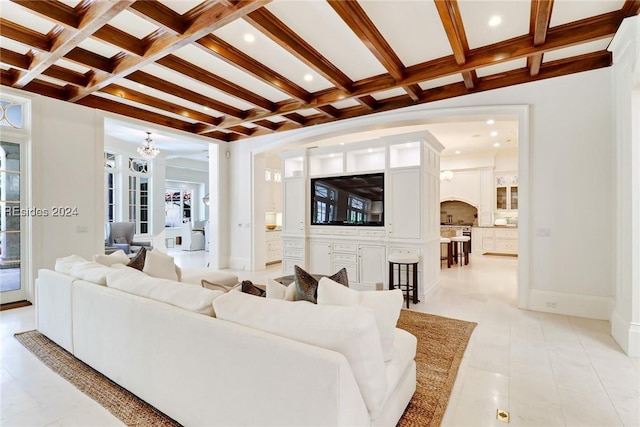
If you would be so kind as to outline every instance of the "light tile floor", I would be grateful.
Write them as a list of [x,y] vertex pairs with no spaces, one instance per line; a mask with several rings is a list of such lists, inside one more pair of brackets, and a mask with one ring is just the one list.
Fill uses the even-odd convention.
[[[441,270],[441,285],[419,304],[410,306],[419,311],[478,322],[462,362],[442,426],[505,426],[495,418],[497,408],[509,411],[511,416],[510,424],[518,426],[640,426],[640,359],[627,357],[609,335],[609,322],[519,310],[515,307],[517,262],[515,258],[482,256],[473,254],[469,266]],[[122,424],[96,403],[45,367],[13,338],[13,333],[34,328],[34,311],[33,306],[0,312],[0,426],[113,426]],[[206,266],[206,252],[172,252],[180,266]],[[259,283],[280,274],[280,265],[276,264],[263,271],[236,271],[241,279],[249,279]]]

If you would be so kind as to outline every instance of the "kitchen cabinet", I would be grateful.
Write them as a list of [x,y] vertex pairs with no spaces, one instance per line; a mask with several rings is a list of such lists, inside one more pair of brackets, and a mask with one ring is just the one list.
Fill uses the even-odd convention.
[[479,228],[479,234],[481,241],[481,250],[483,254],[489,253],[513,255],[517,255],[518,251],[518,230],[515,228],[501,228],[495,227],[493,228]]
[[331,257],[332,253],[330,241],[312,241],[309,242],[309,261],[307,269],[314,274],[329,275],[333,274],[332,270]]
[[358,244],[358,285],[355,289],[366,290],[376,290],[376,283],[385,283],[386,261],[386,250],[384,245],[366,244]]
[[265,261],[267,264],[281,261],[282,257],[281,231],[266,231],[265,237],[266,253],[266,259]]
[[495,207],[497,211],[518,211],[518,179],[517,175],[496,175],[496,190],[495,188],[496,203]]

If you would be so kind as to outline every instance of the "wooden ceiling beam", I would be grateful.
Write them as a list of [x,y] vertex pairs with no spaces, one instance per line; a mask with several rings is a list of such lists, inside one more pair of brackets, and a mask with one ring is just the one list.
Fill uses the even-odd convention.
[[89,37],[112,18],[128,7],[128,6],[136,0],[124,0],[122,1],[108,2],[104,1],[100,2],[93,2],[82,9],[82,11],[78,18],[78,30],[64,29],[60,31],[54,31],[51,37],[51,50],[47,53],[42,53],[35,55],[30,65],[29,70],[21,74],[12,87],[21,88],[38,76],[46,69],[73,49],[84,40]]
[[[530,35],[533,37],[534,45],[539,46],[545,43],[546,38],[549,27],[553,5],[553,0],[532,0],[531,4]],[[527,67],[529,68],[531,77],[537,75],[540,69],[542,63],[543,55],[542,53],[537,53],[527,58]]]
[[106,73],[112,73],[114,64],[112,60],[82,48],[76,47],[65,55],[64,58],[81,65]]
[[110,25],[105,25],[93,34],[94,37],[119,48],[134,55],[139,56],[144,55],[145,49],[145,43],[141,40],[117,28]]
[[41,74],[64,81],[75,86],[81,87],[85,87],[88,83],[88,78],[84,74],[67,69],[54,64],[47,69]]
[[201,48],[206,52],[215,56],[229,64],[245,71],[270,86],[286,93],[296,99],[306,102],[311,98],[311,94],[302,88],[276,72],[270,69],[214,35],[210,34],[196,41],[196,45]]
[[150,74],[140,71],[136,71],[126,76],[127,79],[163,92],[169,93],[173,95],[190,101],[219,112],[242,120],[247,115],[241,110],[236,108],[212,99],[194,91],[192,91],[176,84],[168,82]]
[[330,105],[326,105],[318,107],[317,106],[317,110],[321,111],[322,113],[334,118],[339,118],[340,116],[340,110]]
[[157,60],[157,64],[164,66],[172,70],[180,73],[198,82],[218,89],[235,98],[252,104],[265,110],[272,111],[275,109],[275,105],[270,101],[251,92],[234,83],[220,77],[202,68],[196,66],[174,55],[169,55]]
[[633,16],[640,14],[640,0],[626,0],[622,8],[622,13],[624,17],[628,17]]
[[373,96],[369,95],[364,95],[366,96],[357,97],[354,99],[358,102],[365,108],[369,110],[373,110],[374,109],[378,106],[378,102],[377,101]]
[[30,62],[30,58],[26,55],[25,55],[0,47],[0,62],[24,70],[28,68]]
[[78,29],[80,22],[79,14],[75,10],[75,9],[58,0],[10,0],[13,2],[27,9],[48,20],[53,20],[68,28]]
[[216,126],[221,122],[220,118],[214,117],[192,109],[188,108],[136,91],[117,84],[112,84],[102,89],[101,92],[107,93],[121,98],[126,99],[155,108],[198,121],[205,124]]
[[7,20],[0,16],[0,36],[16,41],[33,49],[45,52],[49,52],[52,46],[50,38],[46,35],[40,33]]
[[131,11],[146,20],[165,30],[174,34],[183,34],[187,27],[187,23],[182,17],[170,8],[157,0],[148,0],[144,1],[139,1],[133,4],[130,8]]
[[[442,0],[434,2],[446,33],[456,61],[458,65],[464,65],[467,60],[467,55],[469,51],[469,46],[459,8],[456,0]],[[466,87],[470,90],[474,88],[477,77],[475,70],[461,72]]]
[[402,80],[403,76],[404,66],[402,62],[391,47],[359,4],[355,1],[333,0],[329,0],[328,3],[333,9],[349,27],[352,31],[378,60],[396,81]]
[[349,92],[352,82],[347,76],[310,45],[301,38],[281,21],[270,12],[263,8],[248,14],[244,19],[290,53],[316,71],[341,90]]
[[134,57],[126,54],[118,60],[111,75],[107,77],[95,77],[86,88],[72,91],[68,101],[75,102],[135,71],[166,56],[175,51],[193,42],[223,26],[261,7],[270,0],[242,0],[232,7],[226,7],[219,4],[206,10],[192,19],[183,33],[177,35],[166,33],[154,40],[147,47],[142,57]]
[[412,85],[407,85],[402,87],[412,100],[416,101],[417,102],[420,98],[422,91],[422,90],[419,85],[415,84],[410,84]]

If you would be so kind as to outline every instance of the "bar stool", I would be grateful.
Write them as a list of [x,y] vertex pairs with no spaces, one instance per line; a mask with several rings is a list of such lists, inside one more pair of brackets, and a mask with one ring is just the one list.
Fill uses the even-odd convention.
[[[447,260],[447,267],[450,268],[453,262],[453,252],[452,243],[450,238],[443,237],[442,236],[440,240],[441,248],[441,269],[442,267],[442,262],[443,260]],[[446,248],[447,254],[446,256],[442,256],[442,245],[445,245],[446,243]]]
[[[410,295],[414,304],[419,303],[418,296],[418,272],[419,256],[408,253],[395,253],[388,256],[389,270],[389,289],[391,290],[397,287],[405,292],[407,307],[409,309]],[[397,272],[397,276],[393,273]],[[403,278],[403,271],[404,273],[404,281]]]
[[450,238],[453,246],[453,256],[457,263],[459,260],[459,265],[462,266],[463,264],[463,257],[464,259],[464,265],[468,265],[469,261],[469,248],[470,236],[455,236]]

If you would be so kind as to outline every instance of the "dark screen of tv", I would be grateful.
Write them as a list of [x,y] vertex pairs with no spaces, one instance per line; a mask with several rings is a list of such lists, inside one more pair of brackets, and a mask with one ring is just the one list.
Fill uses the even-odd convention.
[[315,178],[311,180],[311,225],[366,226],[384,226],[384,173],[368,174]]

